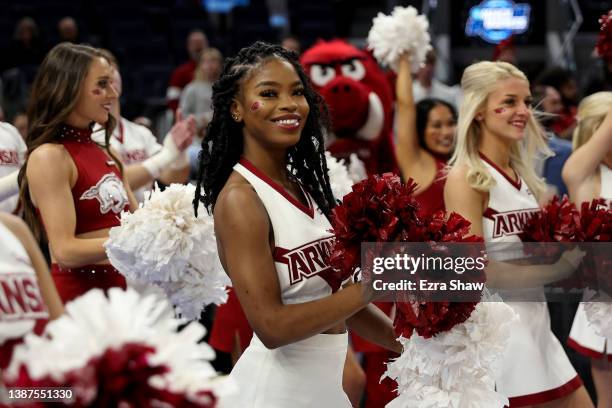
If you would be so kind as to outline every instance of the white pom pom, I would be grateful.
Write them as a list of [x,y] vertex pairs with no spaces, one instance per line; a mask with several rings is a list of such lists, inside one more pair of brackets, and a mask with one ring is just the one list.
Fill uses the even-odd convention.
[[408,406],[422,408],[483,408],[502,407],[508,404],[507,398],[495,391],[494,377],[498,368],[499,358],[505,350],[513,325],[519,316],[508,306],[494,297],[487,302],[480,302],[468,320],[447,332],[439,334],[427,340],[415,333],[410,339],[399,337],[404,349],[399,358],[388,364],[386,375],[398,383],[399,396],[386,406],[396,408]]
[[352,190],[352,185],[366,178],[365,166],[362,161],[358,158],[356,154],[350,154],[348,162],[348,166],[342,161],[332,156],[330,152],[326,151],[325,153],[330,181],[331,187],[335,198],[340,200]]
[[367,177],[367,172],[364,163],[358,158],[357,154],[353,153],[349,156],[349,165],[348,167],[349,175],[354,183],[357,183],[363,180]]
[[225,287],[229,282],[220,264],[217,252],[213,218],[206,212],[195,218],[192,202],[195,191],[194,185],[173,184],[161,192],[157,187],[135,213],[122,213],[121,226],[112,228],[105,246],[110,262],[129,280],[138,283],[149,283],[163,288],[173,304],[179,308],[184,317],[197,320],[203,307],[212,303],[219,304],[225,302],[227,298]]
[[374,56],[383,66],[390,66],[393,70],[398,71],[399,57],[407,52],[411,58],[412,69],[416,72],[424,63],[427,52],[432,49],[430,44],[429,25],[427,18],[423,15],[419,15],[416,9],[410,6],[406,8],[397,6],[390,15],[379,14],[373,20],[373,25],[368,35],[368,47],[373,50]]
[[339,160],[334,157],[327,151],[325,153],[331,187],[334,197],[339,200],[351,191],[351,188],[354,183],[350,176],[347,168],[342,161]]
[[612,303],[600,302],[584,302],[583,306],[589,323],[597,335],[612,339]]
[[142,297],[135,291],[111,288],[107,298],[101,290],[94,289],[66,305],[64,315],[48,324],[42,337],[31,334],[26,337],[24,343],[15,349],[12,360],[5,374],[10,381],[19,375],[19,369],[23,365],[34,380],[50,376],[59,382],[68,372],[83,368],[93,358],[101,355],[110,348],[117,348],[127,343],[148,345],[154,347],[154,354],[148,358],[151,365],[165,364],[169,369],[167,373],[151,377],[151,385],[160,388],[168,388],[176,392],[186,393],[190,399],[197,402],[199,392],[222,390],[221,394],[227,393],[226,379],[220,380],[210,362],[214,357],[214,351],[207,343],[199,343],[207,330],[197,322],[193,322],[177,333],[181,321],[174,318],[168,304],[154,295]]

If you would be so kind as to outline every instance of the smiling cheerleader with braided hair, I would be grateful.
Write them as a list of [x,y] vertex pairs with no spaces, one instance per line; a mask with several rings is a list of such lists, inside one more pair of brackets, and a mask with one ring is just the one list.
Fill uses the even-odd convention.
[[209,125],[199,164],[199,180],[195,201],[196,211],[199,201],[214,212],[215,226],[220,258],[254,333],[252,340],[230,374],[240,387],[234,400],[227,402],[227,407],[351,407],[349,400],[342,390],[342,374],[348,343],[345,322],[364,337],[391,350],[400,351],[390,320],[368,304],[376,296],[371,289],[359,282],[342,288],[342,278],[328,265],[326,254],[331,244],[330,224],[327,215],[335,204],[328,177],[323,147],[323,131],[327,124],[327,115],[320,98],[313,90],[297,59],[297,55],[278,46],[257,42],[226,61],[221,77],[213,88],[213,117]]

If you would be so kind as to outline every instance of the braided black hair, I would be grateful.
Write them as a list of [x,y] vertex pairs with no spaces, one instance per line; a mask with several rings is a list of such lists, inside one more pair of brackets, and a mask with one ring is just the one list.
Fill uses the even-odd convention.
[[231,116],[230,107],[238,92],[241,79],[267,59],[278,58],[288,62],[293,66],[304,87],[304,94],[310,108],[309,113],[298,143],[287,150],[287,161],[291,175],[299,180],[318,205],[324,214],[328,214],[336,203],[331,190],[324,150],[324,131],[329,128],[329,117],[327,108],[322,98],[314,89],[300,64],[296,53],[286,50],[279,46],[258,41],[250,46],[241,49],[235,57],[226,59],[220,79],[214,83],[212,97],[213,117],[208,125],[206,137],[202,143],[202,149],[199,155],[198,178],[194,201],[194,209],[197,217],[198,206],[201,201],[208,211],[212,211],[219,194],[243,152],[243,143],[242,124],[234,121]]

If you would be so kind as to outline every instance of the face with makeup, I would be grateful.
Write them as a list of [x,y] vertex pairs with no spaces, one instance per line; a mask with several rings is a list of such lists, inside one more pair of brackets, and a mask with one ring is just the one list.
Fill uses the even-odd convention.
[[438,104],[433,107],[429,112],[427,119],[427,123],[424,132],[424,142],[428,149],[433,153],[446,156],[450,154],[453,148],[456,128],[456,119],[452,111],[446,105]]
[[242,81],[239,91],[231,109],[234,119],[243,123],[243,133],[246,138],[252,138],[259,144],[268,149],[286,149],[294,145],[298,142],[309,113],[310,108],[304,94],[304,87],[297,73],[290,63],[282,59],[273,58],[263,62],[261,66],[257,67]]
[[107,122],[113,103],[118,99],[118,94],[116,90],[112,85],[113,69],[106,59],[99,57],[95,57],[91,63],[87,75],[83,81],[76,105],[69,118],[71,125],[84,128],[88,126],[92,122],[103,124]]
[[510,141],[516,141],[524,138],[526,126],[532,114],[532,98],[528,83],[521,79],[512,77],[500,81],[489,95],[483,109],[477,113],[476,120],[482,125],[483,133]]

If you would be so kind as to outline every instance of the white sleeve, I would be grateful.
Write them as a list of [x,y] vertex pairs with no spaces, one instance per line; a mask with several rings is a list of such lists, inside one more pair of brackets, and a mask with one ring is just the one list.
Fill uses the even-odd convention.
[[139,133],[144,143],[145,148],[148,158],[158,153],[162,149],[162,145],[158,141],[157,139],[152,133],[149,129],[144,126],[136,124],[133,124]]

